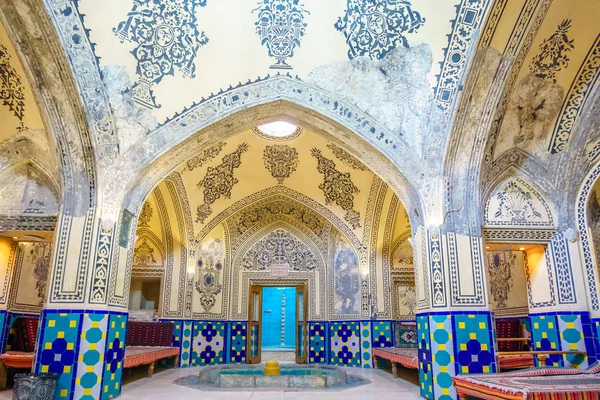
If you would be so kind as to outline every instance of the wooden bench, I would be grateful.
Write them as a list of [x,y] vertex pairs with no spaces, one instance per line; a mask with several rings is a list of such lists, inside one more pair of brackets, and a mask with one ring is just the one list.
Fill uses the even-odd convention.
[[392,369],[392,374],[394,378],[398,378],[397,363],[407,368],[414,369],[418,369],[418,348],[373,348],[373,354],[374,368],[377,369],[379,364],[378,357],[390,361]]
[[148,370],[148,377],[151,378],[153,374],[156,362],[162,359],[170,358],[174,358],[175,367],[178,366],[180,348],[172,346],[174,327],[173,323],[161,322],[152,322],[130,321],[127,328],[127,335],[124,362],[124,368],[131,368],[143,365],[147,366]]

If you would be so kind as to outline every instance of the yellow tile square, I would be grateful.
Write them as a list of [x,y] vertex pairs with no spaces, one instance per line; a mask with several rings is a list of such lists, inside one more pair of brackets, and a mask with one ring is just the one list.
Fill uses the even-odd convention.
[[64,389],[60,391],[60,397],[67,397],[68,395],[68,390]]
[[69,327],[71,328],[75,328],[76,326],[76,322],[77,321],[73,320],[69,322]]
[[48,373],[49,367],[50,366],[45,366],[45,365],[41,367],[41,372],[44,373]]
[[575,328],[575,326],[574,322],[567,322],[566,324],[566,328],[573,329]]
[[445,344],[439,344],[438,347],[439,350],[446,350],[446,348]]
[[48,327],[55,327],[55,325],[56,321],[54,320],[50,320],[48,323]]
[[45,343],[44,348],[46,350],[51,350],[52,348],[52,343]]
[[556,349],[556,343],[551,343],[551,347],[552,349]]
[[480,322],[479,324],[479,328],[482,329],[486,329],[486,325],[485,322]]
[[67,313],[60,313],[59,316],[64,317],[68,316],[67,315]]
[[470,333],[469,336],[471,340],[476,340],[476,334],[474,333]]
[[547,332],[542,332],[542,338],[547,338]]
[[467,366],[462,366],[461,369],[462,373],[468,373],[469,371]]
[[93,343],[89,345],[89,349],[92,350],[96,350],[97,346],[97,344],[95,343]]
[[79,378],[76,379],[76,384],[79,385],[81,384],[81,379]]
[[467,350],[466,344],[462,343],[460,345],[460,350],[463,351]]
[[488,349],[488,345],[484,343],[482,343],[481,346],[481,350],[483,351],[487,351]]
[[71,366],[64,366],[63,371],[63,373],[70,373],[71,371]]
[[88,395],[88,396],[92,394],[92,389],[88,388],[86,389],[84,389],[84,395]]
[[445,366],[440,366],[440,372],[444,373],[447,372],[447,367]]
[[554,328],[553,323],[554,322],[549,322],[548,324],[548,328],[553,329]]
[[94,366],[87,366],[86,368],[86,372],[94,372]]
[[68,343],[67,346],[67,350],[73,350],[74,348],[74,344],[72,343]]
[[483,366],[483,368],[482,368],[484,373],[489,373],[490,371],[490,367],[488,366]]
[[570,350],[578,350],[578,345],[575,343],[571,343],[570,346]]
[[119,339],[120,334],[121,333],[117,331],[116,333],[115,331],[115,338]]
[[440,329],[444,329],[444,324],[442,323],[437,323],[437,328]]
[[459,329],[465,329],[465,323],[461,321],[460,323],[459,321]]
[[57,337],[58,338],[62,338],[60,339],[64,338],[65,334],[65,333],[61,331],[62,332],[58,332]]
[[534,324],[534,329],[539,329],[539,324],[540,323],[536,322]]
[[91,326],[93,328],[98,328],[99,326],[99,322],[97,321],[92,321]]

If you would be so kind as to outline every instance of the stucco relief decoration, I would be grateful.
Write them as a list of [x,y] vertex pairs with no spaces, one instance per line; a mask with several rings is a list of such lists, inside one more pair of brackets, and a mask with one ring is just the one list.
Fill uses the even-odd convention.
[[335,26],[337,30],[343,33],[349,46],[348,54],[349,60],[361,56],[368,56],[372,59],[382,59],[398,46],[409,47],[405,34],[416,32],[425,22],[425,18],[422,18],[419,12],[415,11],[409,1],[371,0],[348,0],[346,12],[344,18],[339,18]]
[[531,60],[530,69],[537,77],[555,80],[555,75],[563,68],[568,66],[569,58],[567,53],[574,49],[574,40],[568,38],[567,33],[571,26],[571,20],[564,19],[553,35],[543,41],[539,48],[540,52]]
[[319,218],[318,214],[296,204],[280,200],[277,200],[248,211],[244,212],[231,223],[238,235],[242,235],[255,225],[264,220],[284,215],[294,220],[308,228],[321,239],[326,239],[327,233],[325,228],[326,224],[324,220]]
[[33,271],[36,281],[36,289],[38,292],[39,304],[43,306],[46,296],[48,275],[49,273],[49,266],[51,254],[51,245],[47,243],[35,243],[30,251],[31,263],[35,266]]
[[398,293],[401,310],[401,315],[414,315],[416,312],[416,291],[414,286],[400,286],[398,289]]
[[290,177],[293,172],[295,172],[299,162],[298,159],[298,154],[296,149],[285,145],[275,145],[271,146],[267,146],[264,151],[263,155],[263,159],[265,167],[270,173],[273,178],[277,179],[278,183],[282,184],[285,179]]
[[136,43],[137,47],[131,52],[137,61],[137,67],[136,72],[139,78],[132,90],[134,98],[140,105],[149,108],[159,108],[152,90],[152,86],[161,82],[165,76],[174,75],[175,69],[179,70],[185,77],[194,77],[196,68],[195,61],[199,48],[207,44],[209,40],[204,33],[198,30],[197,9],[206,6],[207,0],[133,0],[133,6],[126,19],[118,24],[117,28],[113,29],[115,35],[123,42]]
[[198,273],[198,279],[195,284],[196,289],[200,295],[200,302],[205,312],[210,312],[214,307],[216,303],[216,296],[222,292],[221,276],[223,269],[223,265],[224,247],[221,239],[217,238],[212,238],[203,243],[200,249],[199,256],[197,261]]
[[344,173],[337,170],[335,162],[324,157],[319,149],[313,148],[311,151],[312,155],[318,160],[317,170],[323,175],[324,180],[319,186],[325,196],[325,200],[327,205],[334,203],[342,208],[346,212],[345,219],[354,229],[360,227],[360,213],[354,209],[354,195],[359,193],[359,189],[352,182],[350,173]]
[[506,303],[513,287],[513,269],[516,262],[516,254],[508,252],[497,253],[493,252],[488,254],[489,260],[490,292],[498,308],[506,307]]
[[149,202],[145,202],[142,208],[142,210],[139,217],[138,224],[140,226],[144,226],[144,227],[148,226],[153,215],[153,210],[151,205]]
[[360,283],[359,260],[357,255],[353,248],[337,233],[334,238],[333,270],[334,288],[334,310],[336,315],[355,315],[360,313],[361,300],[360,291]]
[[300,46],[301,40],[306,33],[307,24],[304,22],[305,16],[310,14],[298,0],[262,0],[258,3],[258,7],[252,12],[258,12],[258,20],[255,24],[257,33],[261,39],[261,44],[267,47],[269,52],[269,56],[275,58],[275,63],[269,68],[276,69],[289,69],[293,68],[287,62],[288,58],[293,58],[295,48]]
[[21,78],[15,69],[11,66],[11,58],[6,47],[0,44],[0,97],[3,101],[3,104],[8,107],[13,114],[21,121],[23,121],[25,110],[25,88],[21,81]]
[[337,159],[345,164],[351,168],[355,170],[363,171],[367,171],[367,167],[347,152],[338,146],[330,142],[327,147],[330,149]]
[[147,268],[155,266],[157,263],[154,254],[155,249],[148,243],[148,239],[144,236],[139,242],[139,244],[135,247],[134,252],[134,264],[136,268]]
[[499,201],[497,210],[494,216],[498,218],[506,219],[513,223],[525,223],[531,220],[542,219],[542,214],[535,208],[531,193],[524,190],[518,185],[515,182],[511,181],[497,194],[497,198]]
[[220,142],[206,149],[201,153],[186,162],[186,165],[189,171],[192,171],[197,168],[200,168],[208,163],[218,156],[227,142]]
[[597,189],[595,189],[591,192],[588,204],[588,223],[591,231],[592,241],[595,248],[596,259],[597,265],[600,265],[600,203],[597,191]]
[[202,180],[197,184],[198,188],[203,189],[204,199],[203,204],[197,207],[197,222],[203,223],[212,212],[211,206],[214,202],[222,197],[230,198],[233,186],[239,182],[234,176],[234,170],[240,167],[242,154],[248,150],[248,145],[242,142],[235,151],[224,156],[221,164],[215,167],[208,166],[206,174]]
[[288,264],[291,271],[315,271],[319,264],[317,256],[300,240],[295,237],[284,229],[277,229],[269,234],[254,245],[246,253],[242,261],[242,268],[247,271],[253,270],[264,271],[269,271],[272,264]]

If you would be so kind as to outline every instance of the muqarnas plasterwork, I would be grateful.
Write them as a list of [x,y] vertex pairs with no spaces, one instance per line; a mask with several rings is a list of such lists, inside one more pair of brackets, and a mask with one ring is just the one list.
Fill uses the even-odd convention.
[[571,20],[565,19],[559,25],[556,31],[548,38],[544,40],[540,46],[540,52],[531,60],[530,69],[532,73],[541,78],[550,79],[556,81],[555,76],[562,68],[567,67],[570,60],[567,53],[574,49],[574,40],[568,38],[567,34],[571,26]]
[[197,168],[200,168],[205,165],[219,155],[223,148],[226,144],[226,142],[222,141],[213,146],[210,147],[191,159],[186,162],[186,165],[189,171],[192,171]]
[[403,0],[348,0],[346,12],[344,18],[339,18],[335,26],[337,30],[343,33],[349,46],[348,54],[349,60],[361,56],[367,56],[373,59],[381,60],[398,46],[409,47],[408,41],[405,35],[417,31],[425,22],[425,18],[421,17],[420,13],[414,10],[410,2]]
[[137,43],[137,47],[131,52],[137,61],[136,73],[140,77],[132,89],[134,99],[141,105],[148,108],[159,108],[152,90],[152,85],[160,83],[165,76],[173,75],[176,68],[186,77],[194,77],[196,68],[195,61],[199,48],[207,44],[209,40],[203,32],[198,31],[197,8],[206,6],[207,0],[134,0],[132,9],[127,15],[127,19],[119,23],[117,27],[113,29],[114,34],[123,42]]
[[146,201],[143,205],[138,221],[138,225],[141,226],[148,226],[152,217],[154,212],[150,203]]
[[306,15],[310,14],[298,0],[262,0],[258,3],[258,7],[252,12],[258,12],[258,20],[255,24],[257,33],[261,39],[261,44],[267,47],[269,52],[269,56],[275,58],[275,63],[269,68],[276,69],[289,69],[293,68],[287,62],[288,58],[293,58],[295,48],[300,46],[301,40],[306,33],[306,29],[307,25],[304,21]]
[[332,235],[333,251],[334,308],[335,315],[355,315],[360,313],[360,281],[359,260],[355,251],[340,233],[336,232]]
[[51,254],[51,243],[34,243],[29,253],[29,255],[31,262],[34,266],[33,272],[36,280],[36,288],[40,306],[43,305],[46,297],[48,274],[49,274],[49,266]]
[[283,229],[277,229],[259,241],[247,251],[242,261],[242,268],[247,271],[253,270],[266,271],[274,264],[285,264],[289,265],[289,270],[294,271],[316,271],[320,265],[318,256],[311,251],[308,246],[288,232]]
[[224,156],[221,164],[215,167],[208,166],[206,174],[202,180],[197,184],[198,188],[203,189],[204,199],[203,204],[197,207],[197,222],[203,223],[208,216],[212,213],[211,205],[222,196],[230,199],[233,186],[239,182],[234,176],[234,170],[241,166],[241,157],[248,149],[248,145],[242,142],[235,151]]
[[329,143],[327,147],[332,151],[336,158],[348,166],[355,170],[363,171],[367,171],[367,167],[357,159],[341,148],[333,143]]
[[0,44],[0,99],[2,99],[4,105],[8,107],[15,117],[22,121],[25,114],[25,89],[20,76],[11,64],[11,58],[6,47]]
[[267,146],[264,151],[263,155],[263,159],[265,167],[270,173],[273,178],[277,179],[278,183],[282,184],[285,179],[290,177],[292,173],[296,171],[299,162],[298,159],[298,153],[296,149],[286,145],[275,145],[271,146]]
[[323,182],[319,186],[325,196],[325,200],[327,205],[334,203],[342,208],[346,212],[345,219],[354,229],[360,227],[360,213],[354,209],[354,195],[360,192],[357,186],[353,184],[350,173],[346,172],[344,173],[337,170],[335,162],[323,156],[319,149],[313,148],[311,151],[312,155],[318,160],[317,170],[323,175]]
[[496,195],[499,201],[498,208],[495,214],[495,218],[504,217],[510,219],[510,221],[514,223],[525,222],[535,219],[541,219],[542,217],[541,213],[534,207],[532,194],[524,190],[518,185],[515,182],[511,181]]
[[197,262],[198,270],[198,279],[195,285],[196,289],[200,295],[200,304],[206,312],[210,312],[214,307],[216,303],[216,296],[222,292],[221,276],[223,269],[223,262],[224,250],[222,241],[218,238],[212,238],[203,243],[200,249],[200,255]]
[[513,278],[512,273],[517,257],[513,252],[493,252],[488,254],[488,259],[490,282],[490,291],[497,307],[506,307],[506,303],[513,287]]

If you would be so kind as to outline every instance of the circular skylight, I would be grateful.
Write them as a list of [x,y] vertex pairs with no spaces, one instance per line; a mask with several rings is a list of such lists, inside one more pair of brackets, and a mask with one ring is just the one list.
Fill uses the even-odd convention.
[[302,130],[295,125],[284,121],[277,121],[259,126],[254,130],[258,135],[267,139],[276,140],[288,140],[292,139],[296,137],[300,134]]

